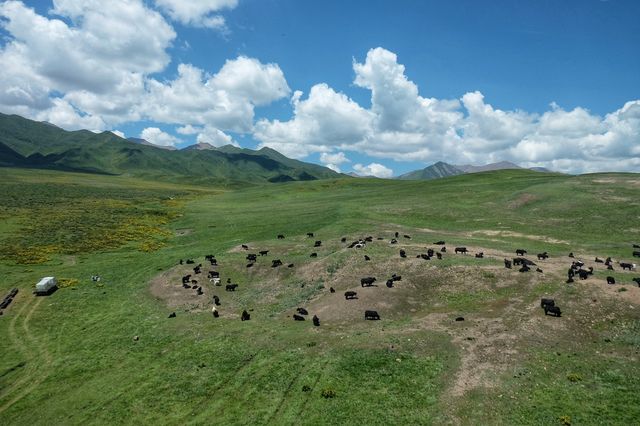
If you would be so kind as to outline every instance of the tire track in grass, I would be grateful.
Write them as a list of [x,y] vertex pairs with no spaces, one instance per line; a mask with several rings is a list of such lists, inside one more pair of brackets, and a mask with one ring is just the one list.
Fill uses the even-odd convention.
[[267,424],[271,424],[275,420],[280,413],[285,403],[288,399],[294,384],[298,381],[305,371],[307,371],[307,365],[303,365],[298,373],[291,380],[289,384],[283,393],[282,397],[276,408],[266,421]]
[[[317,387],[318,384],[324,375],[326,368],[329,363],[329,359],[327,359],[322,365],[318,372],[318,376],[312,386],[310,391],[314,391]],[[297,417],[301,419],[304,414],[310,399],[312,396],[313,392],[309,392],[309,394],[303,403],[298,413]]]
[[0,399],[5,397],[19,387],[30,378],[33,364],[33,359],[32,352],[24,345],[24,341],[17,336],[16,329],[16,323],[23,313],[30,305],[33,299],[27,299],[25,302],[16,314],[11,320],[8,329],[8,334],[12,344],[16,349],[26,360],[27,367],[23,370],[23,376],[9,386],[0,391]]
[[20,381],[20,386],[34,376],[36,376],[27,387],[21,389],[18,394],[9,401],[0,407],[0,414],[30,393],[36,388],[48,377],[52,359],[51,355],[41,341],[32,335],[29,327],[29,323],[34,313],[43,299],[39,298],[32,306],[22,322],[22,329],[27,340],[39,350],[39,354],[44,358],[43,362],[37,357],[32,357],[32,362],[34,365],[34,374],[27,376]]
[[[203,398],[200,402],[205,403],[214,397],[218,397],[220,392],[223,390],[228,390],[231,383],[236,382],[238,377],[253,364],[257,354],[252,354],[245,360],[243,365],[242,365],[234,371],[230,371],[215,387],[207,397]],[[194,404],[196,408],[192,409],[186,417],[192,421],[192,417],[198,412],[201,411],[201,407],[199,403],[198,404]],[[224,411],[224,407],[220,410]]]

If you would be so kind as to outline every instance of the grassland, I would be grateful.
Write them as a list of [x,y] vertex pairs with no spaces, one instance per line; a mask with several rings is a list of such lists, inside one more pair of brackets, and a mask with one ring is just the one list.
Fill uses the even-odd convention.
[[[608,273],[597,264],[594,277],[571,286],[563,283],[569,250],[588,261],[596,256],[630,260],[632,242],[640,242],[640,178],[633,174],[568,176],[520,171],[501,171],[423,182],[341,179],[268,185],[232,190],[75,173],[0,169],[0,290],[21,289],[18,296],[0,319],[0,423],[5,424],[558,424],[634,424],[640,416],[640,292],[629,279],[640,274],[614,271],[618,284],[610,288],[601,282]],[[231,295],[206,282],[202,299],[190,293],[178,300],[159,290],[181,287],[171,279],[189,271],[177,261],[211,253],[216,254],[222,276],[240,284],[239,291]],[[543,274],[504,270],[500,260],[518,248],[552,254]],[[487,260],[446,254],[442,261],[422,261],[414,258],[438,239],[487,253]],[[71,284],[44,299],[31,296],[32,285],[46,274],[68,279]],[[358,290],[360,299],[347,306],[340,292],[358,287],[360,276],[378,276],[380,287]],[[563,318],[545,317],[537,305],[541,296],[552,296],[562,305]],[[289,318],[296,306],[305,306],[322,319],[321,328]],[[382,237],[358,252],[344,248],[339,238],[367,236]],[[248,269],[240,244],[271,252]],[[222,296],[221,318],[214,320],[207,308],[212,293]],[[362,310],[371,307],[381,312],[380,322],[363,322]],[[403,274],[395,289],[386,289],[383,278],[392,272]],[[388,242],[395,231],[413,236],[392,247]],[[294,268],[269,268],[273,258],[296,264]],[[237,318],[243,309],[251,310],[252,320],[244,323]],[[401,246],[413,255],[402,261],[396,254]],[[311,248],[314,239],[323,240],[322,248]],[[103,277],[98,284],[89,279],[94,273]],[[452,321],[461,314],[465,322]]]

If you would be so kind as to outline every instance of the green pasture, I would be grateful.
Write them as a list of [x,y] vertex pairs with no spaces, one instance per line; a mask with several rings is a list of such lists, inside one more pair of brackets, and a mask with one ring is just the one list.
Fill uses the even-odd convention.
[[[332,323],[328,317],[319,328],[289,318],[295,307],[316,303],[329,292],[325,283],[336,282],[346,288],[360,283],[341,282],[351,267],[370,268],[378,276],[401,259],[388,241],[399,231],[401,244],[412,244],[414,254],[443,239],[451,251],[456,246],[471,246],[513,253],[517,247],[558,257],[569,254],[631,260],[631,244],[640,242],[640,178],[635,174],[563,175],[511,170],[459,176],[433,181],[399,181],[349,178],[261,185],[231,190],[208,185],[185,185],[111,176],[22,169],[0,168],[0,290],[3,295],[16,286],[21,292],[0,318],[0,424],[66,424],[465,424],[635,424],[640,417],[640,345],[640,305],[627,300],[599,297],[598,305],[582,309],[594,296],[583,286],[568,287],[559,275],[533,279],[513,271],[508,283],[500,259],[446,256],[443,261],[417,265],[415,311],[400,303],[379,322]],[[521,315],[501,318],[506,328],[519,326],[542,293],[564,300],[565,318],[541,318],[568,324],[562,329],[551,327],[521,338],[513,363],[496,373],[491,386],[479,386],[459,395],[450,389],[465,361],[458,342],[444,329],[424,325],[429,315],[458,315],[496,319],[504,312]],[[205,254],[216,254],[222,276],[241,284],[236,295],[215,290],[232,312],[214,320],[209,312],[169,307],[150,293],[149,281],[189,257],[203,263]],[[281,257],[285,265],[273,271],[266,262],[247,269],[240,243],[270,251],[268,260]],[[35,282],[48,275],[77,281],[45,298],[31,295]],[[340,238],[350,241],[371,235],[375,241],[360,253],[345,250]],[[629,274],[617,270],[616,279],[634,293]],[[252,321],[242,322],[236,317],[244,308],[251,311]],[[379,262],[363,264],[362,252]],[[99,284],[89,280],[94,273],[103,277]],[[324,243],[318,249],[311,246],[316,238]],[[475,271],[467,282],[464,271]]]

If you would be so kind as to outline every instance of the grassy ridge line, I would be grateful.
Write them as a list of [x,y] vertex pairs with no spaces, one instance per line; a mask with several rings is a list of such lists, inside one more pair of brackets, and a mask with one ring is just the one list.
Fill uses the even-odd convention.
[[258,182],[298,180],[302,181],[340,176],[326,167],[287,158],[272,150],[239,150],[225,149],[168,151],[152,146],[139,144],[119,137],[108,131],[98,134],[84,130],[69,132],[49,124],[34,121],[15,115],[0,114],[0,166],[23,167],[86,172],[100,174],[134,176],[143,178],[188,183],[196,182],[232,186],[245,185]]

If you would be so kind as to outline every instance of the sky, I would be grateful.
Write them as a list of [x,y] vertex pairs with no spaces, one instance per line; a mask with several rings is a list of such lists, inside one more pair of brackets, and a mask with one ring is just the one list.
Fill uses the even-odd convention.
[[338,171],[390,178],[438,162],[478,165],[507,160],[524,167],[543,167],[567,173],[640,170],[640,1],[631,0],[486,0],[352,0],[348,1],[276,0],[65,0],[19,1],[0,1],[0,111],[55,124],[65,129],[108,130],[125,137],[141,137],[155,144],[182,147],[202,141],[218,147],[228,144],[255,149],[268,146],[294,158],[324,165]]

